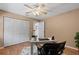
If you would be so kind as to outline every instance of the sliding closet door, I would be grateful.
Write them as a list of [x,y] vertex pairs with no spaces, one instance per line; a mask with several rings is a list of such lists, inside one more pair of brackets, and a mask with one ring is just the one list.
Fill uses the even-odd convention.
[[20,20],[6,17],[4,17],[4,46],[7,46],[20,43],[25,42],[29,40],[29,21]]

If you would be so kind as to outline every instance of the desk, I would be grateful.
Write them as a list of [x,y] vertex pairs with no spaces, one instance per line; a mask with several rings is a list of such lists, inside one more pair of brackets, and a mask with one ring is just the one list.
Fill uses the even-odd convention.
[[33,55],[33,45],[36,44],[34,45],[40,44],[49,43],[58,42],[55,40],[48,40],[44,41],[29,41],[31,44],[31,55]]

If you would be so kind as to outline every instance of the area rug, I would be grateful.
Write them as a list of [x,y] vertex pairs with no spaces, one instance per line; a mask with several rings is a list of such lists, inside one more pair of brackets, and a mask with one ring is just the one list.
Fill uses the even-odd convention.
[[[31,55],[31,47],[24,47],[21,51],[20,55]],[[37,48],[35,44],[33,47],[33,55],[37,55]]]

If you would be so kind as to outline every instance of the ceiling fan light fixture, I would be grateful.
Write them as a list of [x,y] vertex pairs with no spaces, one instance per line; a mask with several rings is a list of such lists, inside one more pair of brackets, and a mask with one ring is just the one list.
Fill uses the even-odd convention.
[[[35,16],[39,16],[39,15],[46,15],[47,14],[47,9],[45,8],[46,6],[44,4],[36,4],[36,5],[30,6],[30,5],[23,5],[30,9],[30,11],[28,13],[32,13],[33,15],[35,15]],[[34,8],[33,7],[34,6]],[[26,13],[27,13],[27,12]]]

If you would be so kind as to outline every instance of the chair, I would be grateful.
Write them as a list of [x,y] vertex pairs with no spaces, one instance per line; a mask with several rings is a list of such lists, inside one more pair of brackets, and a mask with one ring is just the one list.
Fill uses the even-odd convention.
[[61,55],[62,54],[65,47],[66,41],[59,43],[46,43],[40,48],[38,48],[38,55]]
[[55,40],[54,36],[53,35],[51,39],[54,40]]

